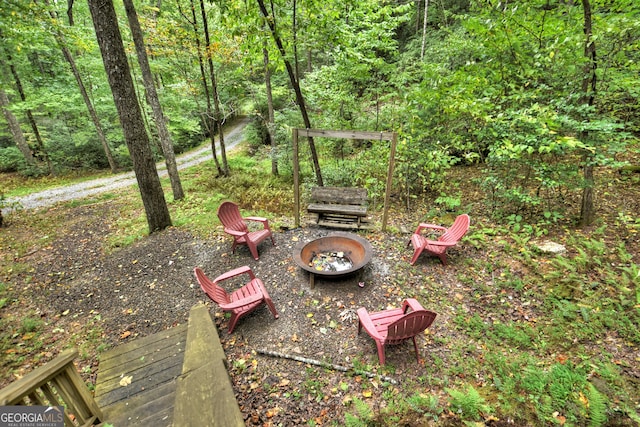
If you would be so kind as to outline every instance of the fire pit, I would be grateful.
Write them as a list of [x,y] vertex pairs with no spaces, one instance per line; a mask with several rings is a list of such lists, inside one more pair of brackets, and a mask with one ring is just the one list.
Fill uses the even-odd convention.
[[371,260],[372,250],[370,243],[356,234],[348,233],[335,233],[306,243],[302,242],[295,247],[294,254],[294,259],[299,266],[310,273],[310,285],[313,290],[316,275],[327,278],[339,278],[358,271]]

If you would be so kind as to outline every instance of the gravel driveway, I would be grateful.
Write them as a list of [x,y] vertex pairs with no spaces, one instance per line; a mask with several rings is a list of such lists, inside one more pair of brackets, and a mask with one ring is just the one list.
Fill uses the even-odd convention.
[[[71,185],[52,188],[20,197],[8,198],[5,201],[6,208],[2,210],[2,214],[8,214],[13,210],[12,206],[18,206],[24,209],[32,209],[50,206],[57,203],[83,198],[137,184],[136,178],[133,170],[108,177],[81,182]],[[204,146],[176,157],[177,166],[179,170],[199,164],[212,158],[210,144],[205,144]],[[226,150],[230,150],[243,141],[243,130],[249,122],[249,118],[244,118],[234,123],[227,131],[224,137]],[[158,175],[163,178],[168,175],[164,161],[157,163]]]

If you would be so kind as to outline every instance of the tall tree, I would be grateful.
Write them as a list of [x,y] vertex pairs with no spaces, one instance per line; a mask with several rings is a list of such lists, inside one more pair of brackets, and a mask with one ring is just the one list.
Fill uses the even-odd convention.
[[[211,98],[205,70],[197,17],[195,4],[195,0],[190,0],[191,17],[187,17],[181,10],[181,13],[184,19],[191,24],[194,40],[196,47],[199,65],[200,76],[205,96],[206,106],[206,110],[203,121],[206,129],[208,130],[211,142],[212,156],[218,172],[218,175],[223,175],[223,171],[216,153],[214,116],[211,110]],[[179,2],[177,6],[181,9]]]
[[275,120],[272,91],[271,82],[271,74],[268,50],[266,44],[266,39],[263,40],[263,53],[265,72],[265,86],[266,90],[268,114],[267,127],[271,148],[271,154],[272,174],[276,176],[280,173],[278,171],[277,152],[277,146],[275,136]]
[[[257,0],[261,12],[263,16],[268,24],[271,34],[285,65],[288,75],[296,96],[296,100],[302,116],[305,127],[309,129],[312,128],[308,114],[305,101],[301,89],[299,80],[290,61],[287,58],[286,51],[283,43],[278,31],[276,23],[277,23],[275,15],[270,14],[267,9],[264,0]],[[314,141],[312,137],[308,138],[313,163],[316,176],[316,181],[319,186],[323,186],[323,180]]]
[[181,183],[176,162],[173,145],[156,89],[152,73],[149,64],[143,35],[132,0],[124,0],[124,4],[137,54],[138,62],[140,66],[145,88],[145,92],[147,101],[151,106],[165,160],[166,165],[172,188],[174,200],[179,200],[184,198],[184,193]]
[[224,141],[223,122],[220,107],[219,98],[219,94],[216,76],[216,72],[213,63],[212,53],[213,48],[211,44],[208,26],[208,20],[204,2],[204,0],[200,0],[200,6],[203,24],[203,28],[205,37],[205,50],[210,74],[214,107],[214,119],[219,136],[219,140],[222,162],[222,171],[224,176],[229,176],[229,169],[226,156],[226,150]]
[[[33,132],[37,147],[37,154],[36,158],[39,160],[45,160],[49,173],[53,172],[51,161],[46,149],[36,122],[31,109],[27,107],[26,111],[26,115]],[[19,75],[13,63],[12,56],[10,53],[5,51],[5,54],[10,72],[13,77],[19,95],[22,101],[26,103],[26,95]],[[0,31],[0,37],[2,37],[2,33]]]
[[[50,11],[49,13],[54,23],[54,37],[62,52],[65,59],[69,65],[78,86],[80,92],[101,144],[112,173],[118,172],[118,165],[114,158],[110,147],[96,111],[88,94],[81,75],[79,71],[74,58],[67,45],[63,32],[58,26],[58,18],[55,11]],[[73,1],[70,0],[67,11],[70,25],[74,24],[72,11]],[[49,5],[49,1],[45,0],[45,4]]]
[[[592,18],[591,5],[589,0],[582,0],[584,25],[584,55],[586,60],[584,67],[584,76],[582,82],[582,103],[589,107],[593,106],[596,92],[596,87],[597,80],[596,73],[597,65],[595,40],[593,39],[592,26]],[[584,187],[582,195],[581,210],[581,226],[588,226],[592,224],[595,218],[594,195],[594,155],[586,149],[583,157],[584,163],[583,173],[584,177]],[[581,132],[581,138],[584,142],[589,136],[589,131],[585,130]]]
[[424,58],[425,49],[426,43],[426,35],[428,16],[429,0],[425,0],[424,11],[423,21],[422,40],[421,51],[421,55],[420,59],[423,60]]
[[32,167],[37,167],[37,162],[27,142],[23,132],[17,119],[10,109],[10,102],[6,93],[3,88],[0,88],[0,107],[2,110],[15,143],[22,154],[27,164]]
[[135,173],[144,206],[150,233],[161,230],[171,225],[171,220],[151,149],[148,135],[145,128],[140,106],[137,101],[134,87],[121,35],[119,30],[117,17],[112,0],[88,0],[89,7],[104,65],[115,103],[120,119],[126,143],[132,158]]

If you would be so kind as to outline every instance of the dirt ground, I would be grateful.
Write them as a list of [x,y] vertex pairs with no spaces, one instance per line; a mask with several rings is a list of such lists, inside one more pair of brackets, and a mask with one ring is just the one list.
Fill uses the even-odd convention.
[[[61,343],[74,343],[82,348],[88,325],[99,323],[103,330],[104,349],[187,322],[190,307],[199,302],[209,304],[226,351],[238,400],[249,425],[300,425],[311,419],[321,424],[340,417],[352,395],[375,399],[385,390],[375,375],[379,368],[375,344],[365,333],[358,335],[356,309],[363,306],[372,311],[400,305],[406,295],[389,280],[394,275],[405,274],[410,286],[423,287],[422,275],[430,275],[446,289],[456,290],[456,259],[472,255],[469,248],[460,247],[451,251],[451,265],[445,269],[436,259],[423,256],[414,268],[408,264],[413,250],[405,247],[408,237],[375,231],[358,233],[373,244],[372,261],[356,274],[333,280],[316,279],[314,290],[310,288],[309,275],[293,261],[293,250],[297,245],[329,234],[337,230],[305,226],[301,228],[275,230],[276,246],[267,241],[259,246],[260,260],[254,261],[246,247],[240,247],[232,255],[230,238],[221,233],[212,241],[203,241],[175,227],[154,234],[133,245],[106,255],[102,248],[110,230],[108,218],[118,215],[115,208],[108,202],[69,209],[64,233],[49,246],[34,249],[16,262],[30,266],[20,292],[46,324],[56,326],[41,360],[51,359]],[[227,334],[228,320],[204,296],[193,276],[193,267],[199,266],[212,277],[241,265],[249,265],[266,286],[280,315],[276,320],[264,306],[241,320],[232,335]],[[441,334],[448,322],[447,307],[426,306],[440,314],[427,334],[418,338],[421,360],[417,363],[411,342],[387,350],[387,361],[395,367],[393,374],[383,373],[387,380],[415,380],[423,374],[431,352],[444,352],[432,343],[431,336]],[[346,367],[369,365],[374,378],[348,375],[344,372],[319,368],[292,359],[300,357]],[[99,364],[98,349],[90,348],[79,366],[84,375],[94,382]],[[15,223],[4,232],[33,232]],[[29,362],[20,369],[25,373],[34,368]],[[294,358],[271,356],[269,352]]]
[[[408,236],[417,222],[415,215],[404,217],[394,213],[392,226],[401,232],[384,233],[379,230],[358,233],[373,245],[372,261],[357,274],[337,280],[316,280],[315,289],[310,289],[308,274],[295,264],[292,251],[298,244],[329,234],[335,230],[313,227],[275,229],[276,246],[267,241],[259,246],[260,260],[254,260],[245,246],[231,254],[231,239],[219,230],[208,240],[197,238],[179,228],[169,228],[125,248],[105,254],[104,247],[119,208],[115,201],[71,208],[52,208],[48,214],[61,219],[59,236],[46,246],[36,246],[13,261],[20,272],[13,272],[11,279],[1,278],[21,297],[4,307],[0,313],[17,312],[39,316],[48,329],[39,353],[25,355],[25,361],[12,376],[1,375],[0,387],[54,357],[61,350],[71,345],[81,349],[79,368],[86,380],[95,382],[101,350],[187,322],[190,307],[201,302],[209,305],[225,349],[236,396],[248,425],[320,425],[344,418],[345,412],[355,413],[354,398],[363,399],[373,410],[383,408],[394,394],[415,391],[447,401],[444,389],[429,389],[424,380],[438,371],[432,364],[434,354],[445,364],[455,358],[441,341],[463,341],[452,319],[461,307],[468,312],[485,310],[473,302],[462,280],[468,267],[464,260],[475,259],[491,264],[490,254],[463,243],[450,251],[450,264],[444,268],[437,259],[423,255],[414,267],[409,265],[412,249],[406,247]],[[439,313],[432,327],[418,338],[420,362],[416,360],[411,342],[387,349],[387,362],[392,368],[385,370],[379,368],[375,344],[365,333],[358,335],[356,309],[362,306],[372,311],[400,305],[404,298],[413,296],[412,288],[426,307]],[[227,333],[228,320],[207,299],[193,276],[193,268],[200,265],[210,277],[247,264],[264,282],[281,317],[275,320],[265,305],[240,321],[232,335]],[[16,241],[39,232],[17,214],[2,232]],[[514,299],[503,315],[515,320],[535,315],[536,308]],[[365,368],[371,377],[302,363],[295,358],[326,362],[337,366]],[[636,355],[612,347],[607,350],[633,367]],[[430,425],[431,419],[398,420],[398,426]],[[486,420],[486,425],[523,425],[518,420]],[[454,425],[455,415],[443,412],[437,425],[445,425],[448,417]],[[13,345],[19,352],[25,337],[15,333]],[[634,235],[628,250],[638,254],[638,239]],[[518,264],[512,264],[513,274],[526,274]],[[472,226],[481,226],[482,219],[472,214]],[[476,375],[472,380],[481,385],[488,379]],[[5,256],[14,250],[7,246],[0,248]],[[624,197],[625,203],[637,203],[634,198]],[[638,368],[629,368],[639,376]],[[94,343],[104,342],[98,349]]]

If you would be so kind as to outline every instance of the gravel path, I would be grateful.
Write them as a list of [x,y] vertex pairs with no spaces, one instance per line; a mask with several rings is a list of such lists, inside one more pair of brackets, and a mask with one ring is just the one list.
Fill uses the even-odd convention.
[[[50,206],[57,203],[83,198],[137,184],[134,171],[130,171],[103,178],[86,181],[71,185],[52,188],[20,197],[7,198],[5,202],[6,208],[2,210],[2,214],[8,214],[13,210],[12,206],[18,206],[24,209],[32,209]],[[205,144],[204,146],[176,157],[177,166],[179,170],[199,164],[212,158],[210,144]],[[250,121],[246,117],[234,123],[225,135],[225,145],[227,152],[243,141],[243,130]],[[157,163],[158,173],[160,177],[168,176],[165,161]]]

